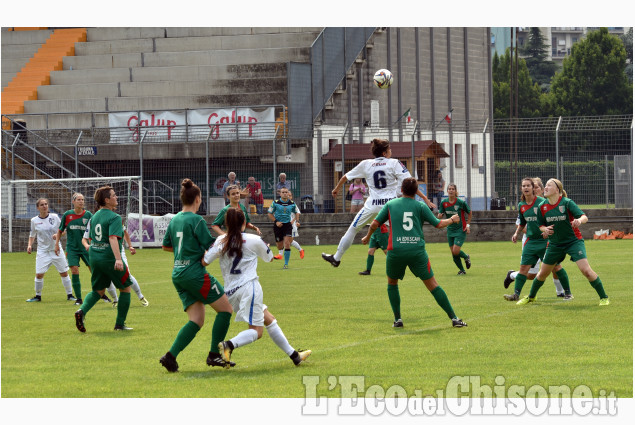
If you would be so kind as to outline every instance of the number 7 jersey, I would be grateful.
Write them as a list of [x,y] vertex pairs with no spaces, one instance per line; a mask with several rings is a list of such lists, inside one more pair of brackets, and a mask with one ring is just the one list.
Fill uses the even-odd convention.
[[392,158],[379,157],[377,158],[364,160],[346,174],[347,180],[353,180],[356,178],[365,178],[369,188],[369,197],[364,205],[369,208],[374,205],[384,205],[387,201],[396,197],[401,191],[401,185],[403,180],[411,176],[408,170],[399,160]]

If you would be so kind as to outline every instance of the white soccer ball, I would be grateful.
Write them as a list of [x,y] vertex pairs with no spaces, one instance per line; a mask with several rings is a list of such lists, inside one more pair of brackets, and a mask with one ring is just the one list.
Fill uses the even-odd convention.
[[391,86],[393,82],[393,78],[392,74],[389,70],[385,69],[379,69],[374,75],[373,80],[376,86],[381,89],[386,89]]

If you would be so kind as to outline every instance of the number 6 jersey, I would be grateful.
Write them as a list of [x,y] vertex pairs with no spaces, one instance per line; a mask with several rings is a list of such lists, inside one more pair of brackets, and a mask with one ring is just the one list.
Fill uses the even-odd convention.
[[393,158],[377,157],[378,158],[364,160],[346,174],[346,177],[350,182],[356,178],[364,178],[369,187],[369,197],[365,204],[365,208],[371,208],[378,205],[383,205],[390,200],[398,196],[401,186],[403,180],[411,176],[407,168],[398,160]]

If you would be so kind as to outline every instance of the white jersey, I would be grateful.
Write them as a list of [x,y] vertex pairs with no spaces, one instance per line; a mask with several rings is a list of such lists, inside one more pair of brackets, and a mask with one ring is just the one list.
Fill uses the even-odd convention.
[[273,258],[273,254],[267,245],[259,236],[251,234],[243,233],[243,237],[242,256],[239,260],[235,257],[230,257],[221,254],[226,235],[222,235],[216,239],[215,244],[205,253],[204,260],[208,264],[218,257],[224,283],[225,293],[230,294],[236,289],[248,282],[258,279],[257,270],[257,262],[259,257],[265,261],[270,262]]
[[408,170],[399,160],[392,158],[378,157],[378,158],[363,160],[354,168],[344,175],[350,182],[356,178],[365,178],[369,188],[369,196],[365,203],[365,207],[370,208],[374,206],[383,205],[390,200],[398,196],[401,192],[401,185],[403,180],[411,176]]
[[[39,215],[31,219],[30,237],[37,237],[37,252],[42,253],[56,250],[55,249],[55,242],[52,237],[57,233],[61,222],[59,216],[50,212],[45,218],[38,217]],[[57,242],[62,250],[61,243]]]

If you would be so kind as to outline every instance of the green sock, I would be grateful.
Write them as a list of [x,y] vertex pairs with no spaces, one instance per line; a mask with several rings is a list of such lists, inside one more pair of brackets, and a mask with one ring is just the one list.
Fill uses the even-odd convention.
[[514,290],[515,294],[520,295],[521,292],[523,287],[526,282],[527,278],[528,277],[519,273],[518,273],[515,280],[515,286]]
[[101,297],[97,292],[93,290],[88,294],[87,295],[83,301],[83,303],[80,308],[84,313],[85,314],[87,314],[92,308],[101,298]]
[[82,298],[81,289],[80,277],[81,276],[72,274],[71,276],[72,286],[75,296],[75,298],[80,299]]
[[124,325],[129,310],[131,299],[131,294],[124,292],[120,292],[117,308],[116,325]]
[[556,272],[556,273],[565,293],[565,295],[570,295],[571,293],[570,288],[570,284],[567,272],[564,268],[563,268]]
[[450,319],[456,318],[455,314],[448,298],[445,292],[440,285],[436,287],[431,292],[437,303],[446,313]]
[[455,264],[456,264],[459,269],[459,270],[464,271],[463,265],[462,264],[460,255],[453,255],[453,260]]
[[599,276],[594,280],[595,281],[590,282],[591,286],[595,289],[601,299],[604,298],[608,298],[604,290],[602,282]]
[[464,259],[468,257],[468,256],[465,252],[461,250],[459,254],[460,258],[463,258]]
[[401,318],[400,307],[400,298],[399,289],[398,285],[392,285],[388,284],[387,287],[388,296],[390,303],[395,319],[395,321]]
[[184,350],[195,337],[198,332],[200,328],[197,324],[189,320],[180,330],[172,346],[169,351],[176,358],[180,352]]
[[374,261],[374,255],[370,255],[370,253],[367,258],[367,266],[366,270],[368,271],[371,271]]
[[210,352],[219,353],[218,344],[224,340],[228,331],[230,324],[232,314],[228,312],[219,312],[216,316],[213,326],[212,331],[212,336],[211,347]]
[[535,278],[532,284],[529,295],[530,298],[535,298],[537,294],[537,293],[544,283],[544,281],[539,281],[538,278]]

